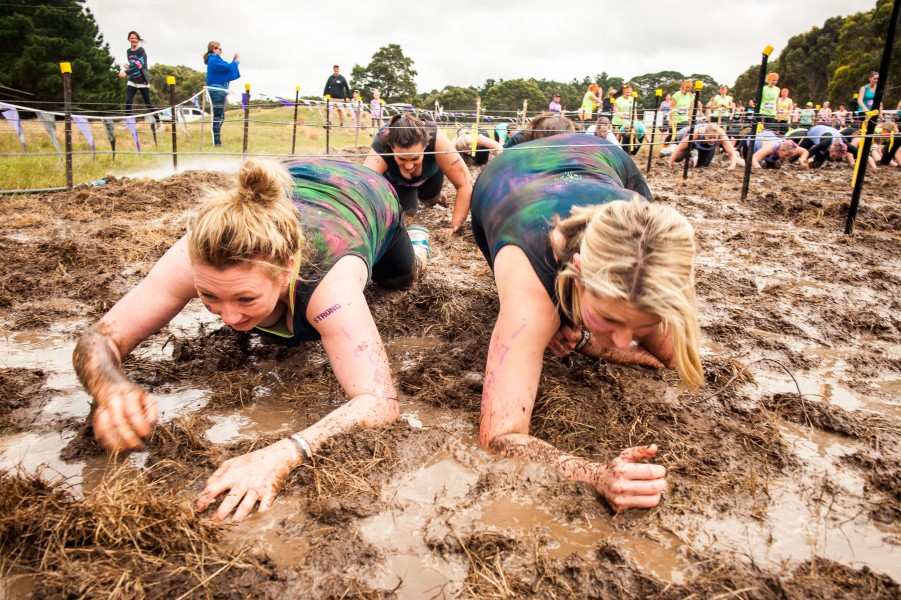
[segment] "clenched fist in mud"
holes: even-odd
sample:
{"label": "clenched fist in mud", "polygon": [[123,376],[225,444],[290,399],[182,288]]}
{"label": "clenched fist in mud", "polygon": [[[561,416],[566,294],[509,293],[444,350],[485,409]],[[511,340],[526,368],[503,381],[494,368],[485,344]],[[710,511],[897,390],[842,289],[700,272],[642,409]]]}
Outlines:
{"label": "clenched fist in mud", "polygon": [[105,386],[102,393],[96,397],[92,423],[96,439],[108,450],[118,452],[140,449],[155,427],[158,415],[154,400],[149,393],[128,381]]}
{"label": "clenched fist in mud", "polygon": [[613,510],[618,513],[631,508],[651,508],[658,505],[666,488],[666,468],[660,465],[639,462],[653,457],[657,451],[656,445],[628,448],[606,465],[598,465],[594,486],[605,498]]}

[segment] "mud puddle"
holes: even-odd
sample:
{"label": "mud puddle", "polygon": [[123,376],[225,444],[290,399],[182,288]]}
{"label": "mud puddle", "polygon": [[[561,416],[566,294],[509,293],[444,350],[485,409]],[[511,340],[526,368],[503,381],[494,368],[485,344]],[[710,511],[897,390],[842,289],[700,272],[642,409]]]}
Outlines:
{"label": "mud puddle", "polygon": [[[477,444],[478,417],[487,344],[498,308],[493,280],[468,231],[449,240],[433,235],[434,258],[424,279],[404,295],[370,287],[366,296],[387,346],[400,399],[401,423],[337,437],[319,452],[316,465],[292,472],[271,511],[236,525],[217,526],[191,508],[205,480],[222,461],[309,425],[344,400],[320,343],[285,350],[224,328],[196,302],[125,361],[126,373],[158,398],[162,421],[147,449],[115,463],[91,443],[85,421],[90,402],[71,371],[71,350],[77,336],[144,276],[157,258],[183,233],[184,219],[202,185],[223,185],[226,175],[196,171],[158,181],[113,179],[105,186],[63,194],[7,199],[0,205],[0,396],[5,403],[0,418],[0,533],[28,543],[2,547],[8,573],[39,572],[35,578],[10,576],[2,580],[14,597],[33,584],[35,597],[111,597],[178,597],[191,590],[199,597],[575,597],[897,598],[901,541],[901,379],[901,266],[894,178],[879,171],[865,193],[880,196],[862,206],[855,237],[840,234],[848,191],[846,171],[756,173],[748,200],[738,201],[741,178],[735,172],[693,172],[687,183],[660,163],[649,182],[657,198],[687,214],[696,227],[698,294],[707,387],[694,393],[681,389],[673,373],[587,361],[546,359],[530,430],[572,454],[606,462],[627,446],[656,442],[671,485],[665,502],[655,509],[613,516],[594,492],[538,466],[491,458]],[[433,230],[446,226],[449,211],[432,208],[413,220]],[[30,473],[42,472],[64,488],[9,474],[18,465]],[[73,523],[62,549],[46,532],[61,530]],[[134,530],[157,536],[132,541]]]}

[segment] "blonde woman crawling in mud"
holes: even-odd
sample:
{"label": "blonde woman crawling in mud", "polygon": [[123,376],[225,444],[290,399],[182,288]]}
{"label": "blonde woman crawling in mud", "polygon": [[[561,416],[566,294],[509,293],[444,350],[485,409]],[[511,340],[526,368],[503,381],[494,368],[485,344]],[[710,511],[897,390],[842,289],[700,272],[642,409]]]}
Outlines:
{"label": "blonde woman crawling in mud", "polygon": [[256,332],[290,344],[321,338],[335,375],[350,400],[306,429],[266,447],[226,461],[210,478],[196,505],[202,511],[227,491],[213,518],[241,521],[258,505],[261,512],[270,508],[288,472],[309,460],[328,438],[357,426],[375,427],[398,420],[398,406],[387,355],[362,291],[370,279],[397,290],[409,287],[427,260],[429,252],[426,230],[403,227],[400,206],[393,189],[382,177],[363,166],[327,160],[303,160],[284,165],[250,160],[241,166],[234,189],[209,192],[189,226],[188,233],[163,255],[144,280],[80,337],[72,358],[79,378],[94,399],[92,417],[95,437],[113,453],[140,448],[152,433],[158,415],[153,397],[125,377],[120,363],[140,343],[172,320],[191,299],[199,297],[206,308],[235,330]]}
{"label": "blonde woman crawling in mud", "polygon": [[674,209],[649,202],[650,190],[629,156],[617,146],[591,136],[570,133],[520,145],[517,152],[505,152],[486,165],[475,185],[472,206],[474,238],[494,271],[501,307],[490,342],[482,396],[479,440],[489,451],[508,457],[539,461],[557,469],[567,478],[588,483],[601,493],[614,510],[657,506],[666,487],[666,468],[641,461],[654,457],[656,445],[629,448],[605,464],[569,455],[528,433],[546,349],[561,358],[575,351],[612,362],[677,369],[688,386],[697,387],[703,382],[693,279],[693,228]]}

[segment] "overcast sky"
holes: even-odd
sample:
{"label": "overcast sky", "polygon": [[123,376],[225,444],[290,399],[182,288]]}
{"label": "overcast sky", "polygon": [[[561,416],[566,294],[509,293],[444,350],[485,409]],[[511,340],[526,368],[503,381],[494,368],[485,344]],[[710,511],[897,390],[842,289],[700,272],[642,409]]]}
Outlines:
{"label": "overcast sky", "polygon": [[[388,2],[381,0],[349,1],[241,0],[87,0],[101,31],[119,65],[124,61],[129,29],[140,32],[151,64],[185,65],[203,71],[202,56],[209,40],[221,41],[226,60],[239,50],[242,76],[238,89],[250,83],[252,95],[292,96],[297,85],[303,95],[320,95],[333,64],[338,63],[348,79],[354,64],[367,65],[378,48],[395,42],[414,63],[418,92],[441,89],[446,85],[479,86],[487,79],[533,78],[563,81],[603,72],[624,78],[664,70],[709,74],[729,86],[750,64],[759,64],[762,48],[772,44],[775,58],[791,36],[821,25],[829,17],[874,9],[876,0],[769,0],[675,3],[662,0],[634,0],[627,2],[574,2],[469,0]],[[579,14],[574,9],[594,7]]]}

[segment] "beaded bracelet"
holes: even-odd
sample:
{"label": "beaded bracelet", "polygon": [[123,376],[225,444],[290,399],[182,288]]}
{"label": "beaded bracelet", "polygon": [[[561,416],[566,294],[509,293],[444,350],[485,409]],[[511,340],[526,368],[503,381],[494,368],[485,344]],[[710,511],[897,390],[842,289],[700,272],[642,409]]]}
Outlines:
{"label": "beaded bracelet", "polygon": [[297,447],[301,455],[304,464],[311,463],[312,461],[312,451],[307,441],[299,434],[294,434],[288,437]]}
{"label": "beaded bracelet", "polygon": [[587,328],[583,328],[581,333],[581,337],[579,341],[574,348],[574,352],[579,352],[590,342],[591,338],[591,333]]}

